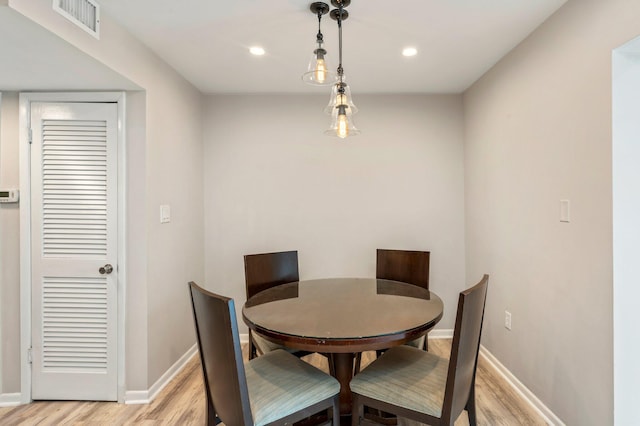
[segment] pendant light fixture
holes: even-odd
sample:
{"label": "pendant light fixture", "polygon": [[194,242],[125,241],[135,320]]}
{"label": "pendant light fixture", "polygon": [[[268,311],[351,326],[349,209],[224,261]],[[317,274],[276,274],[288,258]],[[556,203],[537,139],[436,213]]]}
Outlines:
{"label": "pendant light fixture", "polygon": [[329,7],[326,3],[320,2],[315,2],[310,4],[310,9],[318,18],[318,32],[316,38],[316,46],[306,72],[303,74],[302,78],[307,84],[325,86],[334,84],[337,80],[337,76],[326,63],[326,57],[327,52],[323,47],[323,35],[321,31],[321,20],[323,15],[329,12]]}
{"label": "pendant light fixture", "polygon": [[331,18],[337,21],[339,41],[339,63],[337,71],[338,82],[334,84],[329,104],[324,110],[332,116],[332,121],[330,127],[325,132],[325,134],[342,138],[358,135],[361,131],[355,127],[352,120],[352,116],[357,110],[351,98],[351,92],[345,81],[344,70],[342,64],[342,22],[348,18],[349,14],[344,8],[350,5],[351,0],[331,0],[332,5],[338,9],[332,10],[330,14]]}
{"label": "pendant light fixture", "polygon": [[343,76],[343,80],[333,85],[328,105],[325,107],[324,112],[330,116],[337,106],[344,105],[348,107],[347,111],[350,114],[354,114],[359,110],[354,104],[352,100],[351,93],[349,86],[345,82],[346,77]]}

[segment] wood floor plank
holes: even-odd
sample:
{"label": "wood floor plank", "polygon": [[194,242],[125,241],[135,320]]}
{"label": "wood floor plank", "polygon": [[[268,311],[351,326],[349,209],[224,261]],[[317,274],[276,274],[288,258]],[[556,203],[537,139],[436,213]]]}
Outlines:
{"label": "wood floor plank", "polygon": [[[0,425],[40,426],[71,425],[75,426],[128,425],[144,426],[149,425],[205,425],[205,396],[199,359],[196,355],[150,404],[128,405],[110,402],[58,401],[40,401],[25,405],[14,407],[0,408]],[[478,425],[503,426],[523,425],[528,426],[546,425],[544,421],[501,376],[493,367],[480,358],[476,380],[476,400],[478,420]],[[429,339],[429,351],[440,356],[449,357],[451,339]],[[327,358],[315,353],[304,357],[306,361],[328,372]],[[362,359],[362,369],[375,359],[375,352],[364,352]],[[468,426],[467,416],[465,412],[455,421],[455,426]],[[398,424],[406,426],[415,426],[420,424],[402,418]],[[243,356],[247,358],[247,345],[243,345]]]}

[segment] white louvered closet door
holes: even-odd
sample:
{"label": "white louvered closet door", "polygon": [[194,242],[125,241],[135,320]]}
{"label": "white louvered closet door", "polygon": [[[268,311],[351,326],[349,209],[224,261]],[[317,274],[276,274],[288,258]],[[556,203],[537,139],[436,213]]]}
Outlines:
{"label": "white louvered closet door", "polygon": [[[32,272],[32,398],[63,400],[117,400],[117,205],[117,105],[113,103],[35,103],[31,103]],[[110,274],[104,265],[111,265],[113,270]]]}

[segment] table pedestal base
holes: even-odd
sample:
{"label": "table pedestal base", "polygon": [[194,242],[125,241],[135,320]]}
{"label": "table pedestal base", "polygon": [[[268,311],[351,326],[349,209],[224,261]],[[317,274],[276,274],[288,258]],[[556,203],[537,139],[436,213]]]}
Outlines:
{"label": "table pedestal base", "polygon": [[353,376],[353,364],[355,353],[335,353],[331,354],[333,361],[335,376],[339,382],[341,387],[340,392],[340,407],[341,425],[351,425],[352,397],[349,384]]}

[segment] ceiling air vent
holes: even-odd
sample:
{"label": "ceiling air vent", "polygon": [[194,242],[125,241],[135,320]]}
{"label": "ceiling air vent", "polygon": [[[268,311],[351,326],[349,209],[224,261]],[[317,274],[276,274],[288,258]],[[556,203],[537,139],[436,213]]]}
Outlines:
{"label": "ceiling air vent", "polygon": [[100,5],[93,0],[53,0],[53,9],[59,13],[98,39],[99,39],[100,29]]}

